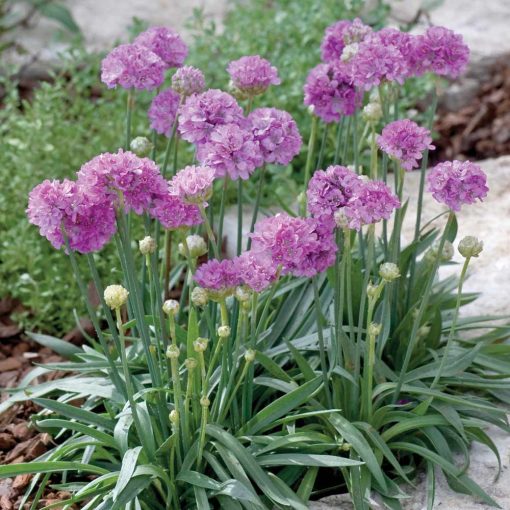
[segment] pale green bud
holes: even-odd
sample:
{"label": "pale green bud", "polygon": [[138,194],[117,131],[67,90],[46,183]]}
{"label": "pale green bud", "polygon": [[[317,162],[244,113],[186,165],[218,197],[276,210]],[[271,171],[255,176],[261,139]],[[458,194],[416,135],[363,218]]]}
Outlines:
{"label": "pale green bud", "polygon": [[481,241],[477,238],[473,236],[466,236],[459,242],[458,249],[461,255],[466,258],[471,257],[477,257],[483,250],[483,241]]}
{"label": "pale green bud", "polygon": [[209,340],[207,338],[199,337],[193,343],[193,345],[195,352],[204,352],[207,348]]}
{"label": "pale green bud", "polygon": [[167,358],[172,359],[176,359],[179,357],[180,353],[180,351],[178,347],[172,344],[171,344],[167,347],[166,354]]}
{"label": "pale green bud", "polygon": [[154,253],[156,249],[156,243],[154,239],[150,236],[146,236],[146,237],[139,241],[139,249],[142,255],[146,255]]}
{"label": "pale green bud", "polygon": [[[207,245],[203,237],[194,234],[186,237],[186,242],[189,250],[189,254],[192,259],[195,259],[207,253],[208,250]],[[184,243],[179,243],[178,248],[179,252],[182,256],[186,256]]]}
{"label": "pale green bud", "polygon": [[179,413],[178,411],[174,409],[169,414],[169,418],[171,423],[173,424],[177,424],[179,420]]}
{"label": "pale green bud", "polygon": [[256,356],[256,351],[252,349],[248,349],[244,355],[244,357],[247,363],[250,363],[254,361]]}
{"label": "pale green bud", "polygon": [[398,266],[395,264],[390,262],[386,262],[381,264],[379,270],[379,274],[385,282],[391,282],[400,277],[400,272]]}
{"label": "pale green bud", "polygon": [[369,336],[375,337],[379,335],[381,331],[382,327],[382,325],[381,324],[372,322],[369,326],[368,331]]}
{"label": "pale green bud", "polygon": [[197,360],[194,358],[186,358],[184,363],[186,368],[186,369],[190,370],[190,371],[195,369],[197,366]]}
{"label": "pale green bud", "polygon": [[119,285],[108,285],[104,291],[104,299],[107,305],[112,309],[118,309],[122,307],[127,301],[129,293],[123,286]]}
{"label": "pale green bud", "polygon": [[199,307],[203,307],[207,305],[208,301],[208,295],[206,290],[200,287],[195,287],[192,292],[191,299],[192,303],[196,306]]}
{"label": "pale green bud", "polygon": [[231,328],[228,326],[225,325],[223,326],[218,327],[217,333],[218,335],[221,339],[225,339],[229,337],[231,333]]}
{"label": "pale green bud", "polygon": [[154,146],[146,137],[140,136],[133,139],[130,144],[130,150],[138,156],[143,157],[148,156]]}
{"label": "pale green bud", "polygon": [[207,396],[202,396],[200,400],[200,404],[201,406],[206,408],[209,407],[210,403],[210,401]]}
{"label": "pale green bud", "polygon": [[178,301],[177,300],[169,299],[170,300],[166,300],[163,304],[162,309],[165,314],[175,316],[179,311],[180,306]]}

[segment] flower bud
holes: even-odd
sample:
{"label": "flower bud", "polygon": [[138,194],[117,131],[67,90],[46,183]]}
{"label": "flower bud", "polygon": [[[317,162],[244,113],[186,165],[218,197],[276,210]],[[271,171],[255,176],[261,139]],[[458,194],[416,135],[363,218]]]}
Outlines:
{"label": "flower bud", "polygon": [[167,347],[166,354],[167,358],[172,359],[176,359],[179,357],[180,353],[180,351],[178,347],[172,344],[171,344]]}
{"label": "flower bud", "polygon": [[379,274],[385,282],[391,282],[400,277],[400,272],[398,267],[396,264],[389,262],[381,264],[379,270]]}
{"label": "flower bud", "polygon": [[107,305],[113,310],[121,308],[127,301],[129,293],[123,286],[119,285],[108,285],[104,291],[104,299]]}
{"label": "flower bud", "polygon": [[[205,241],[202,236],[196,235],[190,235],[186,237],[186,243],[189,250],[189,254],[192,259],[195,259],[207,253],[208,249]],[[182,256],[186,257],[185,247],[184,243],[179,243],[178,248],[179,252]]]}
{"label": "flower bud", "polygon": [[335,211],[334,215],[334,219],[335,223],[338,228],[344,229],[348,228],[349,224],[348,218],[347,217],[343,209],[344,208],[342,208]]}
{"label": "flower bud", "polygon": [[373,322],[369,325],[368,330],[368,332],[369,336],[374,337],[378,336],[380,334],[382,327],[383,326],[379,323],[375,323]]}
{"label": "flower bud", "polygon": [[252,349],[248,349],[244,355],[245,361],[248,363],[250,363],[254,361],[256,356],[256,351]]}
{"label": "flower bud", "polygon": [[350,451],[351,447],[351,444],[349,443],[343,443],[341,446],[341,450],[345,452]]}
{"label": "flower bud", "polygon": [[210,401],[207,396],[202,396],[200,400],[200,404],[201,406],[206,408],[209,407],[210,403]]}
{"label": "flower bud", "polygon": [[190,371],[195,369],[197,366],[197,360],[194,358],[186,358],[184,363],[186,368],[186,369]]}
{"label": "flower bud", "polygon": [[178,301],[177,300],[169,299],[170,300],[166,300],[163,304],[162,309],[165,314],[174,316],[178,313],[180,306]]}
{"label": "flower bud", "polygon": [[142,255],[146,255],[154,253],[156,249],[156,243],[154,239],[150,236],[146,236],[146,237],[139,241],[139,249]]}
{"label": "flower bud", "polygon": [[226,325],[218,327],[217,333],[220,338],[221,339],[225,339],[229,337],[231,333],[231,328],[228,326],[224,326]]}
{"label": "flower bud", "polygon": [[307,198],[305,193],[304,192],[300,192],[297,197],[297,202],[299,206],[302,206],[306,204]]}
{"label": "flower bud", "polygon": [[483,248],[483,241],[481,241],[477,238],[473,236],[466,236],[459,242],[458,249],[461,255],[466,258],[471,257],[477,257],[482,252]]}
{"label": "flower bud", "polygon": [[431,328],[429,324],[425,324],[418,328],[417,335],[419,339],[421,339],[426,338],[429,334],[431,330]]}
{"label": "flower bud", "polygon": [[356,55],[358,52],[359,48],[359,44],[355,42],[348,44],[344,47],[340,58],[342,62],[347,62],[352,59],[352,57]]}
{"label": "flower bud", "polygon": [[171,423],[173,424],[177,424],[179,420],[179,413],[178,411],[174,409],[169,414],[169,418]]}
{"label": "flower bud", "polygon": [[249,301],[251,295],[248,289],[244,287],[237,287],[235,293],[235,295],[239,302],[244,303]]}
{"label": "flower bud", "polygon": [[209,340],[207,338],[199,337],[193,343],[193,345],[195,352],[204,352],[207,348]]}
{"label": "flower bud", "polygon": [[154,146],[146,137],[140,136],[133,139],[130,144],[130,150],[138,156],[143,157],[148,156]]}
{"label": "flower bud", "polygon": [[371,101],[362,109],[362,118],[367,122],[375,123],[380,120],[383,114],[380,102],[378,101]]}
{"label": "flower bud", "polygon": [[379,294],[379,286],[369,283],[367,286],[367,291],[366,289],[367,295],[370,299],[377,298]]}
{"label": "flower bud", "polygon": [[206,290],[200,287],[194,287],[191,296],[191,300],[194,305],[198,307],[203,307],[207,305],[208,301],[208,295]]}

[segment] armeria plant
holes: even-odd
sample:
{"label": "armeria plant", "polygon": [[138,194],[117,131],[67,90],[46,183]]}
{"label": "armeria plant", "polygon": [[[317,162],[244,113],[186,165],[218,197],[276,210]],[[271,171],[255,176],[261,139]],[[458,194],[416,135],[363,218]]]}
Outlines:
{"label": "armeria plant", "polygon": [[[437,280],[438,267],[452,259],[457,211],[487,196],[486,174],[474,163],[457,161],[440,163],[426,175],[428,150],[433,149],[429,128],[398,117],[399,87],[406,79],[428,73],[457,77],[468,62],[468,50],[459,35],[434,26],[418,37],[389,28],[376,32],[358,20],[336,22],[325,31],[321,62],[306,78],[304,102],[310,108],[312,127],[308,146],[302,193],[288,210],[262,217],[260,203],[267,166],[288,165],[303,145],[295,122],[287,112],[262,105],[265,90],[280,83],[277,69],[261,56],[244,56],[228,65],[229,91],[206,90],[202,71],[183,65],[188,51],[180,36],[165,28],[150,28],[132,43],[117,47],[103,60],[101,80],[108,86],[127,89],[125,146],[116,153],[103,153],[82,166],[75,181],[44,181],[30,193],[27,217],[57,249],[63,249],[74,269],[97,334],[81,349],[35,333],[32,337],[69,356],[70,361],[35,368],[1,409],[28,398],[42,408],[33,418],[33,426],[53,434],[57,446],[32,462],[0,467],[0,476],[35,473],[25,498],[35,508],[48,483],[70,492],[66,506],[81,504],[83,509],[306,508],[308,500],[327,493],[349,491],[356,509],[370,508],[375,501],[391,509],[401,508],[404,481],[412,486],[419,468],[427,472],[429,508],[433,505],[436,468],[441,469],[454,489],[471,493],[490,504],[496,504],[466,473],[471,441],[480,441],[500,455],[483,428],[488,422],[509,431],[505,414],[490,398],[509,402],[510,351],[503,343],[509,328],[486,329],[466,340],[462,332],[486,328],[489,317],[459,318],[459,307],[475,298],[462,292],[469,263],[482,252],[482,242],[473,237],[463,238],[458,247],[465,260],[460,279]],[[407,172],[420,167],[419,200],[412,243],[403,247],[400,239],[408,205],[403,190]],[[226,259],[222,241],[226,191],[235,183],[238,196],[238,226],[234,244],[238,256]],[[131,117],[138,89],[156,91],[148,113],[153,139],[131,136]],[[121,269],[113,281],[102,282],[95,267],[99,251],[114,239]],[[425,186],[446,208],[439,231],[421,221]],[[325,137],[316,151],[321,124],[337,124],[334,161],[323,162]],[[248,218],[243,207],[243,181],[257,179],[257,194]],[[34,378],[51,370],[70,371],[67,378],[32,386]],[[88,279],[92,280],[101,304],[97,311],[88,299]],[[189,155],[189,166],[177,169],[179,147]],[[79,258],[87,259],[91,275],[78,272]],[[176,68],[169,88],[161,89],[169,68]],[[433,98],[428,117],[431,124],[436,102]],[[454,459],[455,451],[462,454],[461,466]]]}

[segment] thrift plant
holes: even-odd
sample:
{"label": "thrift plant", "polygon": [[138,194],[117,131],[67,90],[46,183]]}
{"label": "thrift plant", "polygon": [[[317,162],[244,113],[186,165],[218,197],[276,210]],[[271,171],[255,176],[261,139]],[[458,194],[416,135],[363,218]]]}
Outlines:
{"label": "thrift plant", "polygon": [[[21,389],[0,405],[0,412],[20,401],[31,400],[42,409],[32,418],[34,427],[54,434],[55,447],[34,461],[0,467],[0,476],[35,473],[25,498],[34,507],[50,482],[71,493],[63,504],[94,508],[178,509],[183,508],[308,508],[308,501],[326,493],[349,492],[356,509],[368,509],[376,499],[389,508],[400,508],[405,488],[422,469],[428,475],[428,506],[433,507],[436,472],[442,470],[452,487],[474,495],[489,504],[496,504],[456,463],[453,455],[459,451],[468,465],[470,442],[478,441],[497,451],[483,429],[488,422],[508,431],[507,415],[491,399],[508,400],[510,366],[507,325],[487,330],[487,318],[461,318],[459,307],[474,298],[462,292],[469,263],[482,253],[483,241],[468,236],[457,245],[465,261],[459,279],[438,280],[438,268],[451,258],[457,226],[455,212],[484,199],[489,191],[483,169],[471,162],[443,162],[426,174],[428,150],[432,150],[430,128],[436,101],[432,101],[427,127],[399,117],[398,101],[403,81],[429,72],[454,77],[465,67],[468,51],[460,37],[445,29],[432,28],[417,37],[391,29],[374,30],[359,21],[341,21],[327,28],[321,49],[324,61],[310,71],[304,90],[304,103],[309,106],[311,126],[300,193],[289,210],[264,216],[260,208],[266,165],[287,165],[302,149],[301,135],[292,115],[265,102],[266,91],[278,88],[282,74],[261,55],[240,56],[226,67],[232,83],[230,90],[204,89],[201,71],[183,65],[188,51],[174,32],[157,26],[139,35],[133,44],[116,47],[103,61],[102,81],[128,100],[123,148],[96,156],[79,168],[75,180],[43,181],[29,195],[27,218],[70,263],[97,333],[88,345],[75,349],[55,338],[32,334],[33,338],[69,356],[69,361],[40,367],[23,381]],[[414,240],[407,246],[400,245],[407,209],[403,181],[421,160],[419,194]],[[238,201],[236,257],[225,257],[223,240],[226,194],[234,186]],[[423,194],[428,192],[445,207],[439,231],[422,222]],[[104,248],[114,243],[122,272],[102,279],[95,263]],[[133,132],[132,120],[141,88],[154,92],[145,128]],[[337,125],[331,161],[325,159],[325,137],[316,155],[317,130],[322,123]],[[256,180],[257,198],[247,218],[243,206],[247,180]],[[64,379],[32,386],[37,375],[54,369],[70,372]],[[91,278],[101,302],[97,310],[90,301],[86,282]],[[178,168],[179,146],[188,157],[186,166]],[[161,167],[156,164],[158,147],[165,145]],[[475,338],[464,339],[463,330],[480,330]],[[369,165],[359,164],[364,150],[370,151]],[[173,88],[159,90],[170,78]]]}

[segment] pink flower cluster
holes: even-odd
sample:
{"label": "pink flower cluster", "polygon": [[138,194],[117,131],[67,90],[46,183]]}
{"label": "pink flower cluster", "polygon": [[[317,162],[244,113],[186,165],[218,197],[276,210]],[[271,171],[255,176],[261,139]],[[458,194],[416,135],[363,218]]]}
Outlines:
{"label": "pink flower cluster", "polygon": [[273,108],[259,108],[251,112],[248,119],[254,138],[259,144],[265,163],[276,163],[282,165],[287,165],[300,151],[302,143],[302,139],[295,121],[289,113],[284,111]]}
{"label": "pink flower cluster", "polygon": [[153,52],[143,46],[132,44],[123,44],[113,49],[103,60],[101,66],[101,81],[106,84],[108,88],[113,88],[119,85],[124,88],[128,89],[133,88],[140,90],[144,89],[148,90],[152,90],[160,86],[164,80],[165,63]]}
{"label": "pink flower cluster", "polygon": [[214,169],[217,177],[227,177],[236,180],[240,178],[244,180],[248,179],[255,169],[263,164],[263,159],[259,144],[256,140],[255,142],[253,135],[249,130],[240,128],[239,124],[225,124],[217,127],[211,134],[207,142],[199,145],[197,149],[197,159],[203,165],[210,167]]}
{"label": "pink flower cluster", "polygon": [[101,80],[111,89],[118,85],[127,89],[134,88],[140,90],[152,90],[162,85],[164,78],[164,71],[170,67],[179,67],[183,64],[188,52],[187,46],[178,34],[166,27],[152,27],[138,35],[132,44],[123,44],[113,49],[103,60],[101,66]]}
{"label": "pink flower cluster", "polygon": [[29,222],[39,227],[40,234],[48,239],[57,250],[65,244],[64,233],[68,240],[70,249],[85,253],[97,250],[107,243],[116,231],[115,212],[111,203],[101,202],[96,202],[74,182],[66,179],[62,181],[53,181],[45,180],[31,191],[27,210]]}
{"label": "pink flower cluster", "polygon": [[244,252],[233,260],[234,267],[239,280],[239,285],[245,285],[253,291],[259,293],[269,287],[277,279],[277,268],[272,262],[269,256],[263,252],[257,252],[250,250]]}
{"label": "pink flower cluster", "polygon": [[171,88],[169,88],[162,91],[154,97],[148,111],[148,117],[150,121],[150,127],[160,134],[164,134],[166,137],[170,137],[176,118],[180,102],[180,97],[178,93]]}
{"label": "pink flower cluster", "polygon": [[120,192],[126,212],[133,210],[137,215],[150,210],[154,197],[167,193],[167,183],[162,176],[156,164],[148,158],[140,158],[131,152],[120,149],[116,154],[106,153],[97,156],[83,165],[77,174],[78,178],[77,182],[91,197],[95,197],[97,202],[103,201],[103,197],[109,197],[111,202],[118,202]]}
{"label": "pink flower cluster", "polygon": [[212,187],[215,176],[215,172],[212,168],[204,166],[188,166],[176,173],[170,182],[169,187],[171,194],[177,195],[186,203],[197,204],[206,206],[208,201],[212,194]]}
{"label": "pink flower cluster", "polygon": [[358,18],[352,21],[348,20],[341,20],[326,28],[324,37],[321,46],[321,57],[324,62],[332,62],[340,60],[345,46],[361,42],[368,34],[372,32],[372,28],[366,25]]}
{"label": "pink flower cluster", "polygon": [[382,134],[377,137],[377,142],[380,148],[391,157],[397,160],[405,170],[409,171],[419,166],[418,160],[422,158],[423,152],[427,149],[435,149],[434,145],[431,144],[432,140],[429,130],[419,126],[409,119],[395,121],[388,124],[382,129]]}
{"label": "pink flower cluster", "polygon": [[189,228],[201,224],[203,221],[200,211],[197,205],[186,203],[177,195],[172,194],[171,190],[167,190],[165,193],[157,195],[153,198],[152,206],[149,212],[152,217],[159,221],[164,228],[168,230],[175,230],[183,228]]}
{"label": "pink flower cluster", "polygon": [[349,228],[359,230],[364,225],[375,223],[383,219],[389,219],[394,209],[400,207],[400,202],[385,183],[381,181],[366,180],[347,168],[340,166],[330,166],[324,171],[316,171],[310,180],[307,191],[308,208],[311,214],[318,219],[319,223],[324,222],[325,218],[333,219],[339,211],[343,216],[345,225]]}
{"label": "pink flower cluster", "polygon": [[473,204],[477,199],[481,201],[485,198],[489,190],[487,183],[487,177],[481,168],[477,165],[469,161],[462,162],[455,160],[454,161],[444,162],[437,165],[431,170],[427,176],[428,189],[437,201],[446,205],[453,211],[459,211],[463,204]]}
{"label": "pink flower cluster", "polygon": [[180,36],[172,30],[165,27],[159,27],[155,26],[148,29],[137,36],[134,41],[134,44],[145,47],[154,53],[165,63],[167,68],[174,67],[181,67],[188,54],[188,48]]}
{"label": "pink flower cluster", "polygon": [[226,295],[231,294],[236,286],[240,284],[240,280],[233,261],[227,259],[220,261],[216,259],[212,259],[201,265],[197,269],[194,276],[195,281],[202,287],[210,291],[214,291],[221,294],[221,297],[226,297]]}
{"label": "pink flower cluster", "polygon": [[277,69],[267,60],[257,55],[251,56],[244,56],[239,59],[229,63],[227,70],[231,78],[232,84],[237,90],[248,96],[252,96],[261,94],[271,85],[279,85],[281,82],[279,78]]}
{"label": "pink flower cluster", "polygon": [[334,263],[336,250],[337,249],[334,237],[334,222],[326,219],[290,217],[286,214],[278,214],[260,221],[255,227],[255,231],[250,235],[252,239],[252,251],[258,253],[262,252],[271,258],[272,263],[277,267],[281,268],[283,274],[291,273],[296,276],[312,276],[322,271]]}
{"label": "pink flower cluster", "polygon": [[352,79],[349,66],[341,61],[336,62],[319,64],[311,70],[307,78],[304,88],[304,105],[313,107],[314,113],[327,123],[334,122],[338,122],[343,115],[352,115],[360,104],[361,99],[361,95],[357,92]]}
{"label": "pink flower cluster", "polygon": [[172,88],[179,94],[184,97],[200,93],[205,90],[205,79],[201,70],[191,66],[184,66],[179,68],[172,77]]}
{"label": "pink flower cluster", "polygon": [[225,92],[215,89],[210,89],[202,93],[190,96],[183,105],[180,112],[178,126],[179,132],[182,138],[188,142],[200,144],[208,140],[213,130],[218,126],[226,124],[241,124],[244,120],[242,108],[238,104],[235,98]]}

